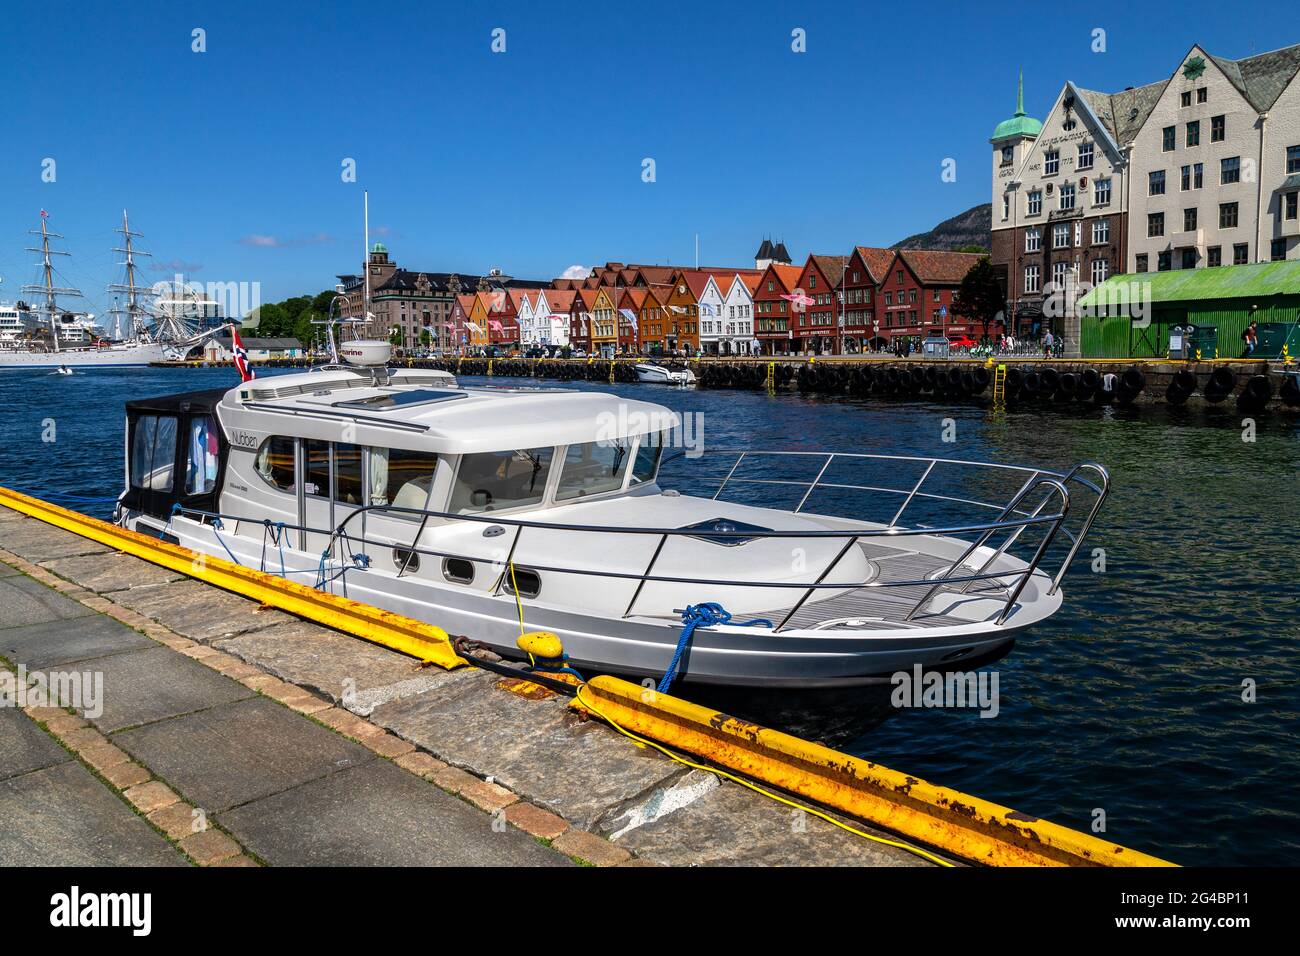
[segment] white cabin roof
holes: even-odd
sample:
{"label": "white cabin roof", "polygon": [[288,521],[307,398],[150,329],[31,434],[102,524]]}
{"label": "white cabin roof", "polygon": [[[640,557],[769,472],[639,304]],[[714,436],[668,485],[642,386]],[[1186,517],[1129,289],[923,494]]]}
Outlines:
{"label": "white cabin roof", "polygon": [[253,380],[229,391],[221,403],[221,419],[228,432],[239,430],[459,454],[575,444],[645,434],[679,426],[680,416],[665,407],[605,393],[548,388],[460,387],[449,374],[424,370],[393,370],[389,384],[377,384],[367,375],[346,369]]}

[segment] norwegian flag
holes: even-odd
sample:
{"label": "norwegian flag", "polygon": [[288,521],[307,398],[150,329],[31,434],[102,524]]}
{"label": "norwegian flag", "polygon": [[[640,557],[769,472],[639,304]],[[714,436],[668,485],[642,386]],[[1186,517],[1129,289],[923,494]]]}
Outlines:
{"label": "norwegian flag", "polygon": [[232,328],[232,351],[234,363],[241,376],[241,382],[246,382],[255,378],[255,373],[250,367],[248,361],[248,354],[237,329]]}

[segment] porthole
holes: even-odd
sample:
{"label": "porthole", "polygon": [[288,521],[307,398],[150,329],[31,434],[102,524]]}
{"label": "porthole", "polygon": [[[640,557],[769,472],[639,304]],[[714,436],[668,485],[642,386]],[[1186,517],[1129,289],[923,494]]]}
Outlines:
{"label": "porthole", "polygon": [[507,593],[515,594],[514,584],[517,584],[519,596],[525,598],[536,598],[540,592],[541,582],[537,572],[523,568],[515,567],[512,572],[508,567],[504,579],[504,589]]}
{"label": "porthole", "polygon": [[400,573],[413,573],[418,571],[420,566],[420,557],[418,553],[404,548],[396,547],[392,550],[392,555],[395,566]]}
{"label": "porthole", "polygon": [[443,573],[445,578],[452,583],[468,585],[472,583],[475,577],[474,566],[471,561],[461,558],[446,558],[443,563]]}

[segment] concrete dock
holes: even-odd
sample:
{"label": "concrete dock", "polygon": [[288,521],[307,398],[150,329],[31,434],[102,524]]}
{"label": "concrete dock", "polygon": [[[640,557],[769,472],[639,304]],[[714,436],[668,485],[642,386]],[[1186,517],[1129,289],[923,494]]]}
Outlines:
{"label": "concrete dock", "polygon": [[514,692],[500,676],[473,667],[442,672],[398,653],[297,618],[0,507],[0,666],[29,680],[94,674],[102,683],[102,699],[79,710],[56,702],[0,706],[0,865],[772,865],[926,865],[904,849],[874,843],[704,771],[689,769],[595,721],[583,721],[556,694]]}

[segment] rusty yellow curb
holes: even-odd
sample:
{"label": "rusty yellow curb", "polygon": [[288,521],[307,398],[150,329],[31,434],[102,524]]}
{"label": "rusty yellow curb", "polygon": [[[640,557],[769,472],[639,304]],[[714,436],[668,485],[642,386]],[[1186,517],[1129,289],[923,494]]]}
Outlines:
{"label": "rusty yellow curb", "polygon": [[889,769],[875,763],[748,722],[615,678],[600,675],[587,682],[584,691],[603,715],[620,726],[682,752],[697,755],[747,777],[835,809],[969,861],[995,866],[1173,866],[1167,861]]}
{"label": "rusty yellow curb", "polygon": [[455,652],[446,631],[424,622],[302,585],[276,576],[197,552],[0,487],[0,505],[157,565],[323,625],[393,649],[450,670],[468,663]]}

